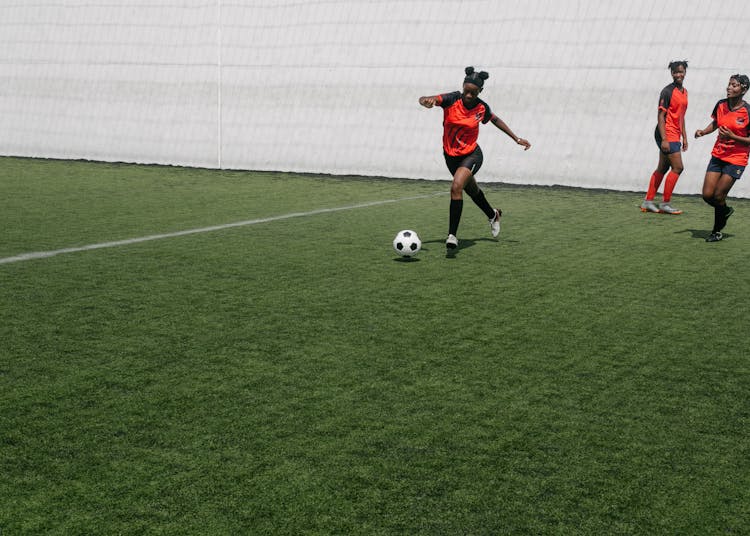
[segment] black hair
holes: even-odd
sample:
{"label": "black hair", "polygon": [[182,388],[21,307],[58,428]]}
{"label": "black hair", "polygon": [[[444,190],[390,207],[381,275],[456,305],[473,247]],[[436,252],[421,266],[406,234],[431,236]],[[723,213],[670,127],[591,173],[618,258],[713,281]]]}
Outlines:
{"label": "black hair", "polygon": [[485,80],[489,78],[489,74],[485,71],[476,72],[473,66],[469,66],[465,68],[466,77],[464,79],[464,83],[470,83],[482,88]]}
{"label": "black hair", "polygon": [[685,68],[686,70],[688,67],[688,61],[686,60],[676,60],[669,63],[668,67],[672,73],[673,72],[677,69],[677,68],[681,66]]}
{"label": "black hair", "polygon": [[731,76],[730,75],[730,79],[735,79],[745,91],[746,90],[750,87],[750,79],[747,75],[741,74],[735,74]]}

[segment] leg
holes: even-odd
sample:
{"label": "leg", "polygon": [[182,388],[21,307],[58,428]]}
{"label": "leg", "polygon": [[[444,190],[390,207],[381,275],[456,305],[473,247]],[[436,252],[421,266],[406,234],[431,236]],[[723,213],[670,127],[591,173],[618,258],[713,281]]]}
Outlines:
{"label": "leg", "polygon": [[473,180],[473,176],[470,170],[465,167],[458,167],[453,177],[453,181],[451,187],[451,197],[449,219],[449,228],[448,235],[457,236],[457,231],[460,221],[463,204],[463,190],[466,184],[469,180]]}
{"label": "leg", "polygon": [[721,176],[721,172],[707,171],[705,175],[702,190],[702,199],[708,204],[712,206],[716,206],[715,193],[716,195],[717,185]]}
{"label": "leg", "polygon": [[670,166],[670,163],[667,155],[660,151],[659,154],[659,160],[657,166],[652,175],[650,180],[648,190],[645,199],[649,201],[653,201],[663,178]]}
{"label": "leg", "polygon": [[453,176],[453,179],[451,187],[451,200],[461,200],[463,197],[463,192],[468,182],[473,181],[476,186],[476,182],[470,169],[465,167],[459,167]]}
{"label": "leg", "polygon": [[464,189],[474,202],[485,214],[490,219],[495,216],[495,209],[491,207],[483,192],[479,187],[474,176],[472,175],[465,185]]}
{"label": "leg", "polygon": [[714,192],[714,199],[716,203],[715,208],[715,222],[714,226],[716,231],[721,231],[726,225],[728,218],[735,210],[725,204],[729,192],[734,184],[736,179],[726,174],[722,174],[717,182],[715,191]]}
{"label": "leg", "polygon": [[734,210],[726,205],[726,199],[730,190],[737,180],[729,175],[718,172],[707,172],[704,181],[702,196],[705,202],[714,207],[714,223],[711,234],[707,241],[716,241],[721,240],[722,236],[720,231],[725,227],[727,220]]}
{"label": "leg", "polygon": [[736,179],[726,174],[722,174],[717,181],[716,186],[714,192],[714,199],[721,205],[726,205],[726,201],[729,192],[735,183]]}
{"label": "leg", "polygon": [[665,174],[669,168],[669,161],[667,155],[660,151],[657,167],[652,174],[649,183],[648,189],[644,200],[640,207],[642,212],[660,212],[659,208],[654,202],[654,200]]}
{"label": "leg", "polygon": [[481,149],[477,146],[473,152],[467,155],[455,157],[445,156],[448,167],[453,177],[451,188],[451,197],[449,221],[449,235],[446,241],[446,246],[450,249],[455,249],[458,245],[458,241],[456,237],[457,231],[460,221],[463,204],[463,192],[465,189],[470,193],[478,191],[478,187],[474,178],[474,174],[480,169],[483,159]]}
{"label": "leg", "polygon": [[663,201],[668,203],[671,199],[671,196],[677,181],[684,168],[682,161],[681,152],[675,152],[668,155],[669,164],[672,169],[666,177],[666,179],[663,196]]}
{"label": "leg", "polygon": [[670,153],[668,156],[669,163],[671,170],[666,176],[663,194],[663,201],[659,206],[660,212],[668,214],[677,215],[682,213],[682,211],[676,208],[672,207],[670,203],[672,194],[680,175],[684,169],[682,161],[681,153],[679,152]]}

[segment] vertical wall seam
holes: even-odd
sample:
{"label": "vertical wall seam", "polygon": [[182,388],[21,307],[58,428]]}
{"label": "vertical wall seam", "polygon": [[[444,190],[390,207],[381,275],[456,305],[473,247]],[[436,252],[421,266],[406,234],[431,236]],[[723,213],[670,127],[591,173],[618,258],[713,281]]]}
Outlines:
{"label": "vertical wall seam", "polygon": [[223,82],[222,75],[222,17],[221,0],[217,0],[217,167],[222,170],[222,146],[223,142],[222,137],[222,86]]}

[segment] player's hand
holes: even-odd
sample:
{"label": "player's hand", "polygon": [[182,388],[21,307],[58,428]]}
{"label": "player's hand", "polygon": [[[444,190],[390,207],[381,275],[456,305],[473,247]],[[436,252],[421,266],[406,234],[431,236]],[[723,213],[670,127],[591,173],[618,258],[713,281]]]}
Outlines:
{"label": "player's hand", "polygon": [[719,135],[730,139],[734,139],[734,133],[728,128],[724,126],[720,126],[718,130],[719,130]]}
{"label": "player's hand", "polygon": [[668,154],[670,150],[670,145],[668,141],[666,140],[662,140],[661,145],[661,149],[663,153]]}
{"label": "player's hand", "polygon": [[530,142],[525,139],[519,137],[516,141],[517,144],[523,146],[525,151],[531,148],[531,146]]}
{"label": "player's hand", "polygon": [[682,146],[682,151],[684,152],[688,150],[688,141],[686,137],[683,141]]}
{"label": "player's hand", "polygon": [[699,129],[695,132],[694,136],[696,139],[705,135],[704,131],[700,129]]}
{"label": "player's hand", "polygon": [[435,97],[420,97],[419,102],[419,104],[426,108],[431,108],[436,104],[436,100]]}

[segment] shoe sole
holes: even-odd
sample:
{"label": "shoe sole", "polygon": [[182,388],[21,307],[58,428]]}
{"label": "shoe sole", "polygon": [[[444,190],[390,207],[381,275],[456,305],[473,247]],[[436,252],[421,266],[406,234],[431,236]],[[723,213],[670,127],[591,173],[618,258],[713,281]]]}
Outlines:
{"label": "shoe sole", "polygon": [[446,244],[446,248],[450,250],[453,250],[457,248],[458,246],[457,244],[447,243]]}

